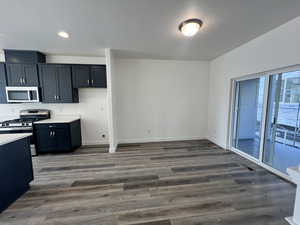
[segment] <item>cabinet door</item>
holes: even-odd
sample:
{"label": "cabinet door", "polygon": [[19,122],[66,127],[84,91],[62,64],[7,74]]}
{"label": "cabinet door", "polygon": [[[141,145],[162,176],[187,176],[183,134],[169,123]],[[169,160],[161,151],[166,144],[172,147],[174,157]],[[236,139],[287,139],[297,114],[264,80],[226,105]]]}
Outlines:
{"label": "cabinet door", "polygon": [[4,64],[0,64],[0,104],[3,103],[7,103],[6,97],[6,93],[5,88],[7,84],[6,81],[5,67]]}
{"label": "cabinet door", "polygon": [[37,69],[37,65],[35,64],[6,64],[7,69],[8,85],[9,86],[39,86]]}
{"label": "cabinet door", "polygon": [[[29,183],[34,179],[33,174],[32,158],[31,154],[30,143],[30,137],[29,137],[22,139],[20,142],[21,145],[19,149],[21,151],[23,150],[22,154],[24,154],[23,159],[23,165],[24,163],[23,170],[25,175],[24,178],[26,183]],[[22,143],[23,141],[23,145]]]}
{"label": "cabinet door", "polygon": [[24,81],[23,85],[26,86],[39,86],[38,77],[37,69],[37,65],[35,64],[24,64],[23,66],[23,70],[24,78],[23,76]]}
{"label": "cabinet door", "polygon": [[69,151],[71,148],[71,142],[69,128],[55,128],[54,132],[55,132],[54,136],[56,141],[56,145],[55,147],[56,151]]}
{"label": "cabinet door", "polygon": [[72,67],[63,65],[61,66],[57,66],[57,70],[58,86],[58,102],[63,103],[72,103],[73,101],[73,94],[72,83],[71,68]]}
{"label": "cabinet door", "polygon": [[90,85],[90,66],[86,65],[76,65],[72,66],[72,71],[73,87],[76,88],[82,88],[89,87]]}
{"label": "cabinet door", "polygon": [[8,86],[23,86],[23,75],[24,77],[23,70],[23,65],[21,64],[6,64],[7,72],[7,80]]}
{"label": "cabinet door", "polygon": [[57,73],[56,66],[54,65],[40,65],[39,68],[40,74],[39,72],[42,90],[42,101],[48,103],[54,103],[58,101],[57,98],[58,94],[57,93],[57,85],[58,87],[57,80]]}
{"label": "cabinet door", "polygon": [[100,65],[98,66],[91,66],[91,81],[92,87],[106,88],[107,87],[106,76],[106,66],[104,65]]}
{"label": "cabinet door", "polygon": [[52,129],[48,128],[37,128],[36,131],[37,151],[40,153],[51,152],[55,149],[56,145],[56,140]]}

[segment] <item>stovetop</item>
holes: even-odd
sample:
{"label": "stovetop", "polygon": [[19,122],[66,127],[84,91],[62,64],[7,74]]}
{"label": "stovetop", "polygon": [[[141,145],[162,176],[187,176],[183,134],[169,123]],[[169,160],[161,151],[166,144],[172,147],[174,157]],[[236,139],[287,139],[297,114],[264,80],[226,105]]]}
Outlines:
{"label": "stovetop", "polygon": [[0,123],[0,128],[5,127],[28,127],[32,126],[32,123],[38,120],[32,119],[28,119],[18,118],[20,119],[16,119],[4,121]]}
{"label": "stovetop", "polygon": [[42,110],[38,109],[40,110],[21,110],[20,113],[20,118],[0,122],[0,130],[11,129],[22,129],[20,128],[27,129],[32,129],[32,126],[34,122],[50,118],[50,111],[48,110]]}

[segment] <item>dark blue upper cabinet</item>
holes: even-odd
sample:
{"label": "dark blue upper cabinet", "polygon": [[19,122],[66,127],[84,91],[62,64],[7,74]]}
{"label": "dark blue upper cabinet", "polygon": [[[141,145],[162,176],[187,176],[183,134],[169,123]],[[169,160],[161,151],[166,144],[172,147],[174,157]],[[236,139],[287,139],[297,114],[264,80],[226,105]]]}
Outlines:
{"label": "dark blue upper cabinet", "polygon": [[98,65],[96,66],[91,66],[91,85],[92,87],[105,88],[107,87],[106,72],[106,66],[104,65]]}
{"label": "dark blue upper cabinet", "polygon": [[42,53],[37,51],[25,50],[24,50],[5,49],[4,48],[5,62],[10,63],[19,63],[30,64],[44,63],[46,62],[46,58],[45,54]]}
{"label": "dark blue upper cabinet", "polygon": [[78,91],[77,89],[73,89],[72,82],[71,70],[71,66],[65,65],[59,65],[55,68],[57,68],[57,85],[58,102],[61,103],[71,103],[78,102]]}
{"label": "dark blue upper cabinet", "polygon": [[8,86],[39,86],[38,74],[37,69],[37,65],[35,64],[17,64],[19,63],[13,64],[8,63],[6,64],[7,76],[7,82]]}
{"label": "dark blue upper cabinet", "polygon": [[39,65],[39,74],[42,90],[42,102],[51,103],[56,103],[57,101],[57,76],[56,67],[54,66],[49,66],[45,64],[43,65]]}
{"label": "dark blue upper cabinet", "polygon": [[106,66],[104,65],[73,65],[72,67],[73,83],[73,87],[76,88],[86,88],[90,87],[99,88],[105,88],[107,87],[106,80]]}
{"label": "dark blue upper cabinet", "polygon": [[88,65],[74,65],[73,64],[72,69],[73,87],[76,88],[83,88],[90,87],[91,82],[90,79],[90,66]]}
{"label": "dark blue upper cabinet", "polygon": [[39,64],[39,73],[42,90],[42,102],[47,103],[78,103],[78,90],[73,88],[72,81],[71,66],[67,65],[51,64]]}
{"label": "dark blue upper cabinet", "polygon": [[0,63],[0,104],[7,103],[6,97],[6,93],[5,88],[7,84],[6,78],[5,65],[2,63]]}

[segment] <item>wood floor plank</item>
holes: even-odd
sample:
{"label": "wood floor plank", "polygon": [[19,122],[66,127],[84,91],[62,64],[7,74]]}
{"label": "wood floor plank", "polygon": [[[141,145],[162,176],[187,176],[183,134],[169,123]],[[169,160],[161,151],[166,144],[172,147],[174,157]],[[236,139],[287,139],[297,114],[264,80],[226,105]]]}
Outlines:
{"label": "wood floor plank", "polygon": [[164,220],[162,221],[155,221],[143,223],[139,223],[137,224],[138,223],[132,224],[130,225],[171,225],[171,221],[169,220]]}
{"label": "wood floor plank", "polygon": [[217,164],[209,165],[197,166],[181,167],[177,167],[171,168],[173,172],[178,173],[183,172],[196,171],[203,170],[216,169],[229,168],[236,167],[240,167],[240,165],[236,163],[228,163],[224,164]]}
{"label": "wood floor plank", "polygon": [[95,165],[82,165],[68,166],[52,167],[46,167],[41,169],[40,172],[44,172],[59,171],[71,170],[82,169],[99,168],[112,167],[116,165],[114,164],[103,164],[97,165],[97,164]]}
{"label": "wood floor plank", "polygon": [[146,176],[137,176],[125,177],[109,179],[100,179],[84,180],[74,181],[71,186],[73,187],[80,186],[88,186],[99,185],[112,184],[123,183],[127,183],[139,181],[156,180],[158,180],[158,176],[156,175],[150,175]]}

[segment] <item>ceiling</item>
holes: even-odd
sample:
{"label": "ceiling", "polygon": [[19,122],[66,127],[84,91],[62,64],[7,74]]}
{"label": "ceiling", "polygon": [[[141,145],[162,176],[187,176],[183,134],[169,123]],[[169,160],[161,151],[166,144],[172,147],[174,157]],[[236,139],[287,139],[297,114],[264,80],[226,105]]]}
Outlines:
{"label": "ceiling", "polygon": [[[39,50],[46,53],[77,55],[103,55],[103,48],[117,49],[117,56],[122,57],[164,59],[199,60],[209,60],[225,53],[300,15],[300,0],[294,0],[47,0],[0,0],[1,9],[0,18],[0,48],[26,49]],[[192,38],[184,37],[178,30],[179,23],[186,19],[195,17],[204,20],[204,25],[200,32]],[[63,30],[70,34],[70,39],[65,40],[57,36],[57,32]]]}

